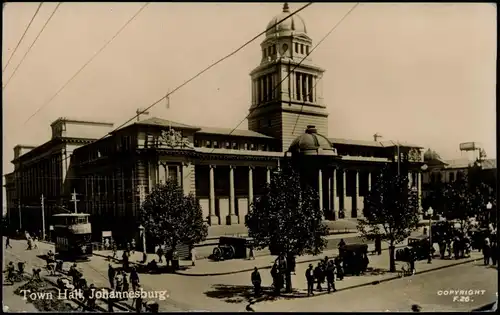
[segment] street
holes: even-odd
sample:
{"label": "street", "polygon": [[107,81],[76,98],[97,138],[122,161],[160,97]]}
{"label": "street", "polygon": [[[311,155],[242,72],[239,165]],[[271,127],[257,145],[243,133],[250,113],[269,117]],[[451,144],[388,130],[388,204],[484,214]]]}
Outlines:
{"label": "street", "polygon": [[[333,294],[309,298],[298,298],[258,303],[252,306],[256,311],[331,311],[350,310],[354,311],[387,310],[407,310],[409,305],[417,303],[425,308],[437,308],[443,299],[444,309],[465,310],[490,302],[492,295],[475,297],[468,305],[449,302],[442,296],[437,296],[436,291],[446,289],[482,289],[493,292],[497,287],[495,269],[470,264],[459,267],[452,267],[415,276],[405,279],[392,280],[375,286],[371,285],[359,288],[351,288]],[[238,312],[245,311],[249,301],[253,296],[253,290],[250,284],[250,271],[219,276],[189,276],[177,274],[140,274],[140,281],[145,291],[168,291],[169,297],[163,301],[158,301],[161,311],[192,311],[197,310]],[[11,240],[12,249],[5,250],[4,262],[23,260],[27,262],[26,270],[31,270],[32,266],[44,266],[45,262],[36,256],[45,253],[54,246],[46,243],[39,243],[39,250],[25,251],[26,242]],[[348,277],[341,281],[336,282],[338,290],[368,281],[381,280],[389,276],[384,270],[388,268],[388,254],[385,250],[381,255],[370,255],[370,265],[375,269],[369,274],[358,277]],[[101,287],[108,287],[107,268],[109,263],[106,258],[94,255],[89,262],[78,263],[78,267],[89,282]],[[302,290],[306,289],[304,273],[309,263],[297,264],[296,274],[293,278],[293,287]],[[24,303],[18,295],[4,294],[5,305],[18,305]],[[450,261],[435,260],[431,266],[424,262],[417,262],[417,270],[442,266]],[[271,286],[271,278],[268,269],[261,269],[263,287]],[[335,300],[343,302],[336,310]],[[359,296],[369,303],[359,303]],[[268,256],[270,265],[275,257]],[[246,261],[244,264],[253,265],[253,261]],[[205,262],[209,264],[218,264],[215,262]],[[26,303],[28,312],[30,305]]]}
{"label": "street", "polygon": [[[448,311],[467,312],[477,307],[490,303],[495,300],[498,286],[497,270],[491,267],[485,267],[479,262],[475,262],[404,278],[381,283],[375,286],[368,286],[315,297],[290,300],[279,300],[275,302],[264,302],[253,307],[255,311],[264,312],[292,311],[297,312],[376,312],[391,311],[410,312],[412,304],[417,304],[422,307],[422,312]],[[449,295],[444,295],[443,290],[485,290],[484,295],[463,295],[455,299]]]}

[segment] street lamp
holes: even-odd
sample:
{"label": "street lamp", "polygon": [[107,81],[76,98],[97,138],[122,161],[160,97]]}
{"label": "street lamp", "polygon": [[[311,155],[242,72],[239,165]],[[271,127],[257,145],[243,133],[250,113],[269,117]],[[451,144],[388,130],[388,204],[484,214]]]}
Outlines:
{"label": "street lamp", "polygon": [[427,212],[427,213],[429,217],[429,249],[428,262],[429,264],[432,263],[432,251],[433,247],[432,238],[432,233],[431,229],[432,225],[432,220],[433,210],[430,206]]}
{"label": "street lamp", "polygon": [[139,230],[142,237],[143,255],[143,261],[146,262],[147,258],[146,244],[145,229],[143,225],[142,224],[139,226]]}

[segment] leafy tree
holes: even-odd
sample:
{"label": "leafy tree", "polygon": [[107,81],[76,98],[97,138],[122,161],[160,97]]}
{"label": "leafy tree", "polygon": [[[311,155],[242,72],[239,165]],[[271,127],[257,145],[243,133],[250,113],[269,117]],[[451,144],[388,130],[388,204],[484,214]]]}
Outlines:
{"label": "leafy tree", "polygon": [[396,272],[394,252],[395,245],[402,242],[410,235],[412,231],[417,229],[419,218],[418,213],[419,209],[417,192],[413,191],[408,188],[408,179],[406,175],[399,175],[391,166],[387,165],[376,178],[375,182],[372,186],[371,190],[364,199],[364,208],[363,210],[364,218],[358,220],[358,229],[365,238],[373,240],[377,237],[389,243],[390,267],[391,272]]}
{"label": "leafy tree", "polygon": [[[323,237],[327,235],[328,229],[322,222],[323,211],[319,208],[319,194],[301,178],[300,174],[289,163],[283,163],[281,170],[273,173],[270,185],[266,185],[263,195],[253,203],[247,217],[246,225],[249,231],[249,236],[254,239],[256,249],[262,249],[268,247],[273,252],[281,253],[289,257],[293,257],[308,254],[318,255],[325,248],[327,240]],[[287,267],[286,280],[286,289],[288,293],[292,290],[291,277],[291,270]]]}
{"label": "leafy tree", "polygon": [[201,242],[206,239],[208,232],[208,228],[204,221],[201,207],[198,200],[191,194],[185,196],[182,190],[175,181],[167,181],[165,184],[156,186],[146,198],[141,208],[140,223],[144,226],[147,236],[156,244],[165,244],[175,249],[177,245],[182,244],[192,245]]}

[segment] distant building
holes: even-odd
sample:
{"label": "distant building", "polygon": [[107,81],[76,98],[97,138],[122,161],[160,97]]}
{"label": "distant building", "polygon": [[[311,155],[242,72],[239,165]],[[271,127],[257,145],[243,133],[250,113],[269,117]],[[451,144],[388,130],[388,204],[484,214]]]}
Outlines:
{"label": "distant building", "polygon": [[[311,164],[315,167],[310,175],[311,182],[318,192],[325,219],[330,220],[356,218],[362,216],[363,200],[370,188],[376,173],[386,164],[405,160],[410,162],[409,187],[415,187],[420,193],[422,156],[421,146],[391,141],[363,141],[328,138],[328,113],[322,97],[321,77],[324,71],[308,57],[300,64],[301,59],[311,51],[312,42],[301,16],[295,15],[268,31],[262,45],[262,58],[260,63],[251,73],[252,90],[248,130],[233,130],[229,128],[211,128],[186,124],[155,117],[146,118],[111,132],[112,124],[60,119],[53,124],[53,138],[48,142],[14,158],[15,172],[6,176],[10,198],[8,202],[9,218],[18,224],[20,212],[23,228],[39,230],[40,197],[42,193],[47,196],[47,214],[56,213],[60,204],[72,210],[70,199],[73,191],[78,193],[78,211],[90,213],[95,234],[109,230],[118,238],[137,231],[137,219],[141,202],[154,186],[168,179],[176,180],[186,194],[192,193],[199,199],[205,220],[212,225],[226,225],[243,224],[251,202],[262,193],[263,184],[270,181],[272,169],[277,169],[287,154],[313,157]],[[282,12],[270,21],[269,26],[289,15],[289,7],[285,5]]]}
{"label": "distant building", "polygon": [[488,159],[484,156],[479,156],[475,159],[465,158],[449,160],[443,160],[437,152],[429,149],[424,154],[424,162],[427,166],[427,170],[423,172],[422,176],[423,190],[423,195],[424,199],[428,195],[430,184],[441,182],[442,183],[447,183],[455,181],[462,173],[467,174],[470,168],[475,165],[480,167],[481,177],[484,182],[496,189],[497,181],[497,163],[496,159]]}

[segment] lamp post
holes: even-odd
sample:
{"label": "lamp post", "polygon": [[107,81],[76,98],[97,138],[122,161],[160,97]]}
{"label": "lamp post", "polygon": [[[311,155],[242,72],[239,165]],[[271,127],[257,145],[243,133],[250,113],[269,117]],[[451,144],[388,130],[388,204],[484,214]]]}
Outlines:
{"label": "lamp post", "polygon": [[427,212],[427,213],[429,216],[429,249],[428,262],[429,264],[432,263],[432,250],[433,246],[432,239],[432,229],[431,231],[432,225],[432,220],[433,210],[430,206]]}
{"label": "lamp post", "polygon": [[139,226],[139,230],[142,237],[143,255],[143,259],[145,263],[147,257],[146,244],[145,229],[143,225],[142,224]]}

